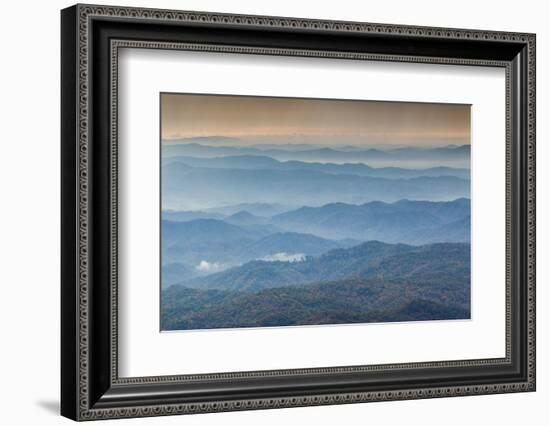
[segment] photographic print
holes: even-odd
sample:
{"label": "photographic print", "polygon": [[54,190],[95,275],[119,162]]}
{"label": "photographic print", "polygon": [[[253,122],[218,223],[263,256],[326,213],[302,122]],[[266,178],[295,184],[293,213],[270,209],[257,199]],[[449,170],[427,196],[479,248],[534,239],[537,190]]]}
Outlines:
{"label": "photographic print", "polygon": [[161,208],[161,331],[441,320],[470,319],[470,105],[353,100],[168,93],[160,93]]}

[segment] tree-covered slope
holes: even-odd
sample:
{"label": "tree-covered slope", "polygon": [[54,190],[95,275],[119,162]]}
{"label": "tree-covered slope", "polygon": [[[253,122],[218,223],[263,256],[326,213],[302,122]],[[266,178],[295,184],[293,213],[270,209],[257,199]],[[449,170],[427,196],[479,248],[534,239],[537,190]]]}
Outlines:
{"label": "tree-covered slope", "polygon": [[252,261],[238,267],[214,274],[181,282],[183,286],[202,289],[215,288],[227,290],[255,292],[263,289],[284,286],[293,286],[320,281],[335,280],[355,276],[374,277],[378,276],[387,279],[430,279],[439,275],[451,275],[454,280],[462,280],[469,276],[470,254],[470,245],[463,243],[444,243],[422,246],[410,246],[402,244],[387,244],[376,241],[371,241],[346,249],[336,249],[316,257],[308,257],[303,262],[276,262]]}
{"label": "tree-covered slope", "polygon": [[162,330],[187,329],[253,327],[379,322],[456,319],[465,319],[470,317],[470,290],[469,281],[448,285],[445,281],[426,283],[419,281],[388,281],[378,278],[352,278],[344,280],[265,289],[257,293],[244,293],[216,290],[200,290],[174,286],[162,293]]}

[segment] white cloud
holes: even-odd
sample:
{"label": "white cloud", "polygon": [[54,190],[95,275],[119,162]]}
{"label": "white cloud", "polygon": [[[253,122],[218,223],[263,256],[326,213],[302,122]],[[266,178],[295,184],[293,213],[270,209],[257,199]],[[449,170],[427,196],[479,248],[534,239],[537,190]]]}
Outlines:
{"label": "white cloud", "polygon": [[260,260],[267,261],[271,261],[292,262],[300,262],[305,260],[306,258],[305,254],[301,253],[289,254],[285,252],[279,252],[281,253],[277,253],[270,255],[266,256],[260,259]]}
{"label": "white cloud", "polygon": [[214,273],[222,269],[222,265],[220,263],[216,262],[209,262],[205,260],[202,260],[195,268],[197,271],[202,272]]}

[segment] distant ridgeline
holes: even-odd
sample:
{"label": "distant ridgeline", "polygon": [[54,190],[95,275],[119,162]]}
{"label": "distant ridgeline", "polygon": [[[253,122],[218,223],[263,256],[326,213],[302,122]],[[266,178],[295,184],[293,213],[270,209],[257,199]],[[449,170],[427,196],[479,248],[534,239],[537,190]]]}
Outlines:
{"label": "distant ridgeline", "polygon": [[335,202],[361,204],[371,201],[393,202],[404,199],[415,200],[448,201],[463,197],[470,198],[470,145],[426,149],[412,148],[403,148],[386,151],[374,149],[342,151],[331,148],[293,149],[201,145],[196,143],[186,144],[170,143],[162,146],[162,201],[164,209],[181,210],[191,210],[190,206],[217,206],[244,203],[264,202],[274,204],[292,204],[296,206],[318,206]]}
{"label": "distant ridgeline", "polygon": [[[470,160],[470,145],[451,145],[431,148],[409,147],[382,149],[354,146],[323,146],[308,144],[297,145],[293,144],[281,144],[245,146],[231,145],[227,143],[216,145],[207,145],[209,141],[202,138],[189,138],[163,144],[162,158],[188,157],[196,159],[228,158],[232,160],[236,157],[263,157],[261,168],[267,168],[268,161],[274,160],[278,162],[297,161],[328,163],[366,163],[372,165],[389,164],[393,165],[418,163],[422,167],[429,162],[454,167],[464,167],[469,168]],[[258,168],[257,163],[253,162],[245,168]],[[221,162],[227,162],[223,160],[214,165],[219,168]],[[201,167],[207,163],[200,163]],[[233,140],[234,144],[239,140]]]}

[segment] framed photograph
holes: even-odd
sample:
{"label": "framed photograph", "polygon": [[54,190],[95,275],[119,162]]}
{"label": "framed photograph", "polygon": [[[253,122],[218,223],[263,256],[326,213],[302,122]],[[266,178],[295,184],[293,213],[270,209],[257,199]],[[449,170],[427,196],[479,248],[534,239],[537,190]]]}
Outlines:
{"label": "framed photograph", "polygon": [[74,420],[84,420],[535,391],[535,35],[502,32],[84,5],[77,5],[61,11],[62,85],[62,342],[61,413]]}

